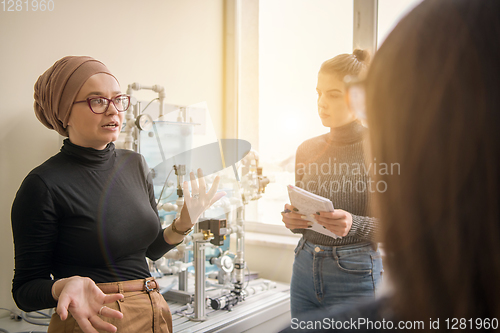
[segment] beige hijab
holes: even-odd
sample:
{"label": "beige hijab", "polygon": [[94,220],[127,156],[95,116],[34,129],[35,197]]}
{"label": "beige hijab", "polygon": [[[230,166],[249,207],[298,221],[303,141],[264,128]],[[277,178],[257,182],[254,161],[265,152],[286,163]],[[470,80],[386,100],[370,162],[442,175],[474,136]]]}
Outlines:
{"label": "beige hijab", "polygon": [[88,78],[99,73],[105,73],[114,77],[103,63],[97,60],[87,56],[67,56],[55,62],[53,66],[40,76],[34,86],[34,107],[35,113],[40,122],[50,129],[53,129],[63,136],[69,136],[66,129],[72,106],[79,91]]}

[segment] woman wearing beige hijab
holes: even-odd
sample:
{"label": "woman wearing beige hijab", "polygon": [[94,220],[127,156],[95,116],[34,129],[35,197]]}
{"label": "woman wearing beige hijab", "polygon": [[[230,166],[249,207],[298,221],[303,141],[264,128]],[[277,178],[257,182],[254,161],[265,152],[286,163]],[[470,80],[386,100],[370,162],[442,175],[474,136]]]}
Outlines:
{"label": "woman wearing beige hijab", "polygon": [[185,204],[178,219],[165,229],[161,228],[155,201],[151,176],[143,157],[132,151],[116,149],[113,143],[118,138],[125,112],[130,105],[130,96],[121,93],[120,85],[104,64],[90,57],[70,56],[59,60],[40,77],[35,85],[34,107],[37,118],[47,127],[67,137],[60,152],[30,172],[18,191],[12,207],[12,224],[15,248],[15,272],[12,292],[19,309],[26,311],[57,307],[47,332],[113,332],[117,331],[140,332],[172,332],[172,318],[167,304],[161,294],[156,281],[151,277],[145,258],[156,260],[183,240],[203,211],[224,195],[223,191],[216,194],[219,178],[207,192],[201,169],[197,171],[199,182],[191,172],[191,186],[196,195],[189,196],[188,183],[184,182]]}

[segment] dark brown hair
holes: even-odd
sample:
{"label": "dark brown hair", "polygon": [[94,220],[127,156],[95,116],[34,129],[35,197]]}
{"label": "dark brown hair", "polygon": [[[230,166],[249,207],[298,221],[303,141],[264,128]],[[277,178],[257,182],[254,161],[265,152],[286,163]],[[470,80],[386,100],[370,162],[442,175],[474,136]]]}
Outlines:
{"label": "dark brown hair", "polygon": [[352,54],[342,54],[335,56],[335,57],[325,61],[321,66],[319,72],[324,73],[334,74],[338,76],[341,80],[347,75],[358,76],[364,72],[367,68],[370,58],[369,53],[365,50],[359,49],[355,49]]}
{"label": "dark brown hair", "polygon": [[386,262],[389,269],[389,276],[395,288],[394,303],[396,311],[400,317],[426,320],[440,318],[442,323],[447,318],[500,318],[500,46],[500,0],[424,0],[398,24],[376,53],[367,77],[367,112],[373,156],[381,163],[400,163],[400,175],[376,175],[387,183],[387,192],[376,194],[381,220],[381,236],[387,251]]}

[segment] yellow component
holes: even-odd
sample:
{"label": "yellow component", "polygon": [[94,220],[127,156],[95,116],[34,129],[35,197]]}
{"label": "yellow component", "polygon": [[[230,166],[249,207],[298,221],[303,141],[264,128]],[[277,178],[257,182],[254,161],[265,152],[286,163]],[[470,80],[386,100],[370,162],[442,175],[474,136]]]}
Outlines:
{"label": "yellow component", "polygon": [[203,230],[203,235],[204,235],[203,239],[206,240],[210,239],[208,238],[212,238],[214,237],[213,233],[212,233],[208,230]]}

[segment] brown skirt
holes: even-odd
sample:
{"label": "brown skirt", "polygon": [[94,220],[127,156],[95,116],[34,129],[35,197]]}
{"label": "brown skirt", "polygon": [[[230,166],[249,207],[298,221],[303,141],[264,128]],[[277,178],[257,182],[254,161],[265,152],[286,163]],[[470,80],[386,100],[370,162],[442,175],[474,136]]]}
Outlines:
{"label": "brown skirt", "polygon": [[[172,333],[172,316],[168,304],[160,293],[158,289],[149,290],[127,291],[127,286],[136,285],[138,281],[144,282],[145,280],[134,280],[119,282],[96,284],[102,289],[110,289],[110,287],[116,286],[116,290],[121,292],[125,297],[121,300],[106,304],[107,307],[117,310],[123,313],[123,319],[110,318],[101,316],[103,320],[112,324],[117,327],[117,333]],[[62,321],[57,313],[53,313],[47,333],[81,333],[83,332],[75,320],[70,313],[65,321]],[[106,333],[104,331],[98,330],[98,332]],[[153,278],[148,278],[147,280],[153,280]]]}

